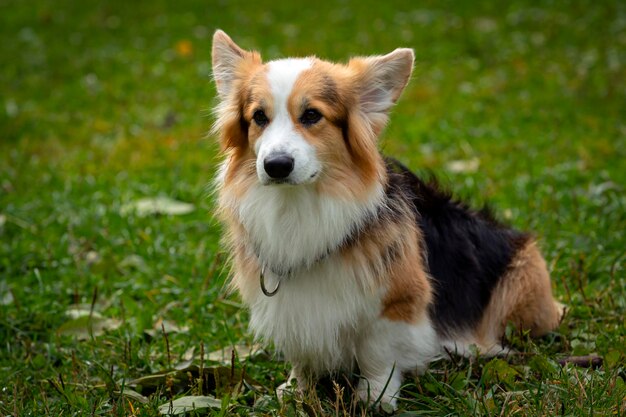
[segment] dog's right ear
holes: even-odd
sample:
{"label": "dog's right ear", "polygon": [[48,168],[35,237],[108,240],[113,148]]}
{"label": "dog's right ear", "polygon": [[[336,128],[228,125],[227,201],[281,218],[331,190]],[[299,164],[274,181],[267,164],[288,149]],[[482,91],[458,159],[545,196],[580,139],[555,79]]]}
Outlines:
{"label": "dog's right ear", "polygon": [[229,95],[234,81],[238,78],[245,69],[245,64],[262,63],[258,53],[244,50],[234,43],[230,37],[223,31],[218,29],[213,36],[212,53],[212,61],[213,75],[220,98],[224,99]]}

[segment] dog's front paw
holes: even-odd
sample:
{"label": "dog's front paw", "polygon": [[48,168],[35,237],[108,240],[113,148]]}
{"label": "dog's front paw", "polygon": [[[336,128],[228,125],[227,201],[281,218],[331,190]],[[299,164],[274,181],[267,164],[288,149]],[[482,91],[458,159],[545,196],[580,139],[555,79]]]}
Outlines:
{"label": "dog's front paw", "polygon": [[294,380],[285,382],[279,386],[276,390],[276,394],[281,403],[286,396],[297,394],[302,394],[302,389],[298,387],[295,378]]}
{"label": "dog's front paw", "polygon": [[304,391],[305,387],[303,378],[298,371],[294,368],[291,372],[286,382],[280,385],[276,390],[277,398],[282,402],[283,398],[287,395],[301,395]]}
{"label": "dog's front paw", "polygon": [[391,407],[395,411],[397,407],[397,399],[393,390],[386,389],[383,393],[384,386],[374,383],[370,384],[368,380],[362,378],[357,387],[357,395],[362,402],[368,405],[377,405],[383,408]]}

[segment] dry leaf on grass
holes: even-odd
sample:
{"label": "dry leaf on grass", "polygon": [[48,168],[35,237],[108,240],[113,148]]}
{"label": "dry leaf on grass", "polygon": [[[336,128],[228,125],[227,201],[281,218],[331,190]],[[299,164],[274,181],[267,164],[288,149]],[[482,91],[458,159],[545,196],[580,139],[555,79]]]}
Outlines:
{"label": "dry leaf on grass", "polygon": [[193,212],[196,207],[192,204],[183,202],[166,197],[149,197],[147,198],[142,198],[122,206],[120,210],[121,214],[126,215],[130,213],[134,213],[141,217],[146,217],[152,215],[184,215]]}
{"label": "dry leaf on grass", "polygon": [[200,410],[208,408],[221,408],[221,401],[212,396],[185,396],[163,404],[159,406],[159,413],[166,415],[177,415],[196,410]]}

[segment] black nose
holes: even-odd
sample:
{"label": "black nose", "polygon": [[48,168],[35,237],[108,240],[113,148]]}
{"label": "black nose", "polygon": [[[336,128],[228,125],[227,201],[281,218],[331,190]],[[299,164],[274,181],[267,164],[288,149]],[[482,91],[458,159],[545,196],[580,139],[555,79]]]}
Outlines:
{"label": "black nose", "polygon": [[293,170],[294,166],[294,159],[286,154],[278,154],[273,156],[267,157],[264,161],[264,168],[266,172],[271,178],[276,179],[286,179]]}

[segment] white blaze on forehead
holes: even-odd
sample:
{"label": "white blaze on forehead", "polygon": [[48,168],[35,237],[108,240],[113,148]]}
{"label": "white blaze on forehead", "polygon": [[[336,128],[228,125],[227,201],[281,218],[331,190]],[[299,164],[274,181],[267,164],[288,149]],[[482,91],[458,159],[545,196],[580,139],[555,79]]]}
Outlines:
{"label": "white blaze on forehead", "polygon": [[274,155],[283,154],[293,159],[294,166],[286,181],[292,184],[303,184],[313,181],[320,170],[320,164],[316,156],[315,149],[297,130],[288,109],[287,102],[296,81],[305,70],[311,68],[313,61],[309,58],[297,58],[272,61],[268,63],[267,79],[270,87],[273,103],[273,114],[269,115],[270,121],[255,144],[255,152],[257,156],[256,166],[259,179],[264,185],[272,182],[264,168],[264,161]]}
{"label": "white blaze on forehead", "polygon": [[312,60],[308,58],[292,58],[288,59],[283,59],[269,62],[267,76],[275,103],[275,112],[280,113],[286,109],[286,103],[289,96],[297,79],[304,70],[311,68],[312,64]]}

